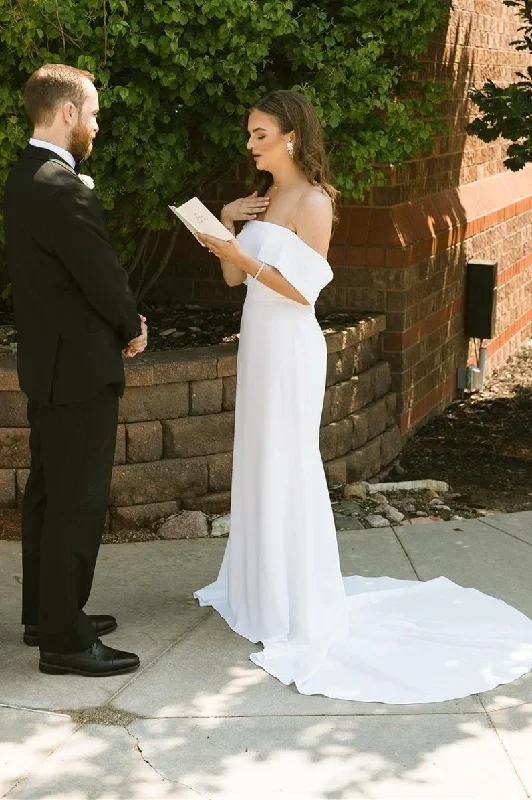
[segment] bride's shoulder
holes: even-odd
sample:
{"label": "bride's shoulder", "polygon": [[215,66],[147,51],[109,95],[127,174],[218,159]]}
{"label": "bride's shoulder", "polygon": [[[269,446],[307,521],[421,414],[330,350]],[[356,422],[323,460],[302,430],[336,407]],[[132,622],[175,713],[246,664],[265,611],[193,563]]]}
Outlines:
{"label": "bride's shoulder", "polygon": [[330,197],[321,185],[308,185],[303,191],[300,200],[300,209],[312,212],[332,213],[332,202]]}
{"label": "bride's shoulder", "polygon": [[296,221],[296,232],[305,242],[326,258],[332,229],[333,211],[331,199],[320,186],[309,186],[302,194],[298,205]]}

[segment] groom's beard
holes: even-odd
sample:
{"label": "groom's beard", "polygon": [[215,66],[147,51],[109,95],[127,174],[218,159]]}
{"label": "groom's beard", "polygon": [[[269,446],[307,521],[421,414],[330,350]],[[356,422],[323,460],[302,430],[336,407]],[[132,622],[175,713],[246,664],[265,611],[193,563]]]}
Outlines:
{"label": "groom's beard", "polygon": [[69,146],[69,150],[77,162],[79,162],[87,158],[90,154],[92,150],[92,143],[93,137],[91,129],[86,125],[80,122],[79,121],[72,131]]}

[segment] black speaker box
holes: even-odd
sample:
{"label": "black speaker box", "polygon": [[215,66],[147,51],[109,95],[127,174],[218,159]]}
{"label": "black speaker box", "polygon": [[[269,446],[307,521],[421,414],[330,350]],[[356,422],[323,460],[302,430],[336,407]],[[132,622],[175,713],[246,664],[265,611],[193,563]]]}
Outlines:
{"label": "black speaker box", "polygon": [[495,334],[497,282],[497,261],[474,259],[468,262],[466,274],[465,315],[464,325],[466,337],[491,340]]}

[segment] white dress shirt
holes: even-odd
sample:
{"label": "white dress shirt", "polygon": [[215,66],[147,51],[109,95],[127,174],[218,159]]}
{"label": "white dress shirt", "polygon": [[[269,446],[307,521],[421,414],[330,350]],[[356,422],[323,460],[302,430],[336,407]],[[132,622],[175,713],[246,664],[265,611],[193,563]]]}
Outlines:
{"label": "white dress shirt", "polygon": [[55,144],[42,140],[36,139],[32,137],[29,142],[30,145],[53,151],[69,164],[74,170],[76,163],[74,157],[69,151]]}

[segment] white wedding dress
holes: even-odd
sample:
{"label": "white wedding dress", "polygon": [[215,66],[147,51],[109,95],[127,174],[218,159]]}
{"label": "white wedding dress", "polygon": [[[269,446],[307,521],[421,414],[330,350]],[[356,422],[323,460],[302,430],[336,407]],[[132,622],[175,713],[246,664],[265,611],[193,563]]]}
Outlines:
{"label": "white wedding dress", "polygon": [[288,229],[262,220],[247,223],[238,237],[243,250],[277,269],[311,303],[308,307],[289,300],[249,277],[239,345],[230,535],[217,581],[195,593],[200,604],[214,607],[234,631],[252,642],[263,642],[263,651],[251,654],[251,660],[285,684],[294,683],[302,694],[321,694],[333,698],[401,704],[442,701],[484,691],[523,675],[532,668],[532,621],[506,603],[441,577],[426,582],[354,576],[342,579],[333,517],[319,449],[319,429],[326,375],[326,344],[312,307],[321,289],[333,278],[328,262]]}

